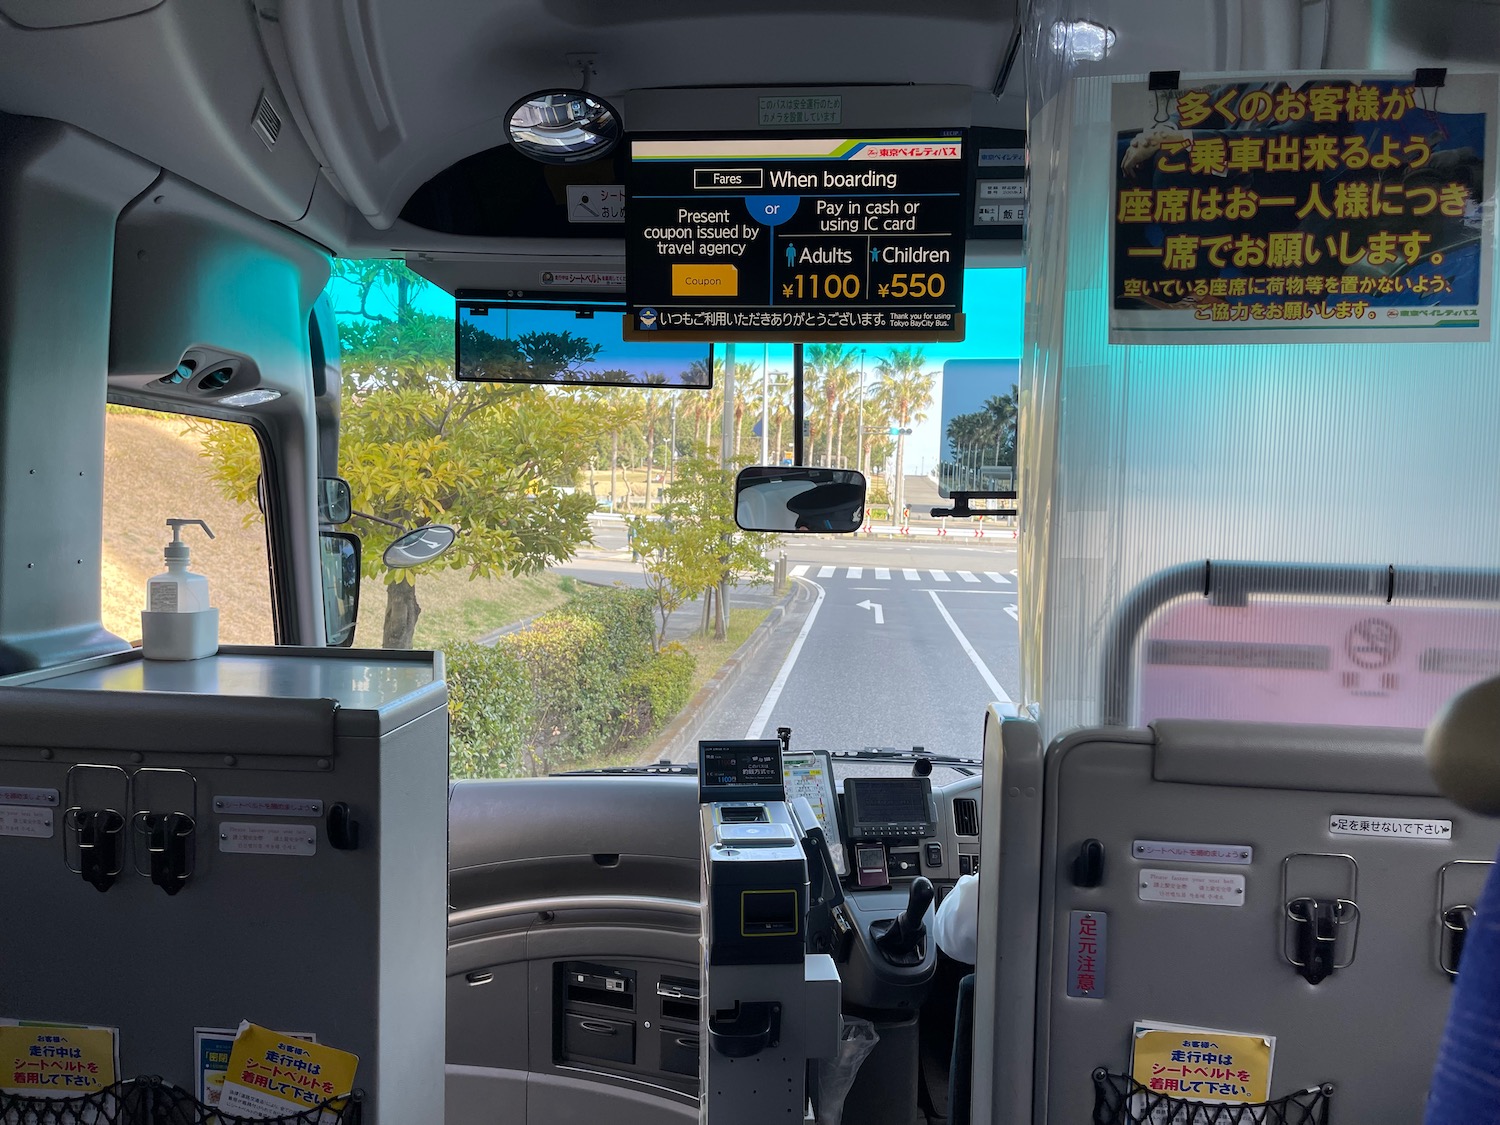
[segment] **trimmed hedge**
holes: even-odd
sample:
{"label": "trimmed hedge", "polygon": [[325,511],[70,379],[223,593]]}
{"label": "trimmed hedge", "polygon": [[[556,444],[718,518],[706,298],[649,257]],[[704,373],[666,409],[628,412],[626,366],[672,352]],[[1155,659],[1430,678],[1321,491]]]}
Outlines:
{"label": "trimmed hedge", "polygon": [[509,777],[524,774],[523,757],[527,734],[533,726],[532,699],[526,672],[516,654],[507,646],[485,647],[466,642],[449,646],[445,653],[449,699],[450,733],[450,773],[453,778]]}
{"label": "trimmed hedge", "polygon": [[630,728],[627,737],[658,731],[689,702],[692,679],[696,664],[695,658],[681,646],[674,643],[666,646],[646,663],[632,670],[623,681],[625,710]]}
{"label": "trimmed hedge", "polygon": [[655,627],[652,598],[648,591],[622,588],[589,588],[557,609],[539,617],[524,628],[501,637],[493,649],[460,643],[447,651],[450,698],[451,773],[454,778],[532,776],[579,767],[665,725],[687,703],[696,660],[675,643],[657,654],[652,648]]}

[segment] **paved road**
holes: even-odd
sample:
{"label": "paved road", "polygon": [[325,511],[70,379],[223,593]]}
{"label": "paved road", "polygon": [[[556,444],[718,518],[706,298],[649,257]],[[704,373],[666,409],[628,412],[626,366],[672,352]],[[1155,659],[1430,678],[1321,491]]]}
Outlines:
{"label": "paved road", "polygon": [[793,573],[806,589],[782,634],[753,659],[731,691],[716,702],[709,729],[727,738],[771,735],[779,725],[792,726],[795,746],[822,749],[920,745],[939,753],[973,753],[979,751],[984,707],[991,701],[1019,696],[1019,662],[1014,549],[957,550],[950,548],[866,543],[788,547]]}

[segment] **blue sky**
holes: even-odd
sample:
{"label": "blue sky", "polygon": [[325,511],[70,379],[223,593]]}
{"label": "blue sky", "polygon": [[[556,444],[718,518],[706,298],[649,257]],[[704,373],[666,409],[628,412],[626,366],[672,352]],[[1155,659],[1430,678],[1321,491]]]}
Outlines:
{"label": "blue sky", "polygon": [[[1018,359],[1021,355],[1025,270],[1013,269],[965,269],[964,298],[968,339],[963,344],[931,344],[921,347],[927,366],[934,375],[934,397],[926,421],[918,424],[908,442],[906,458],[910,473],[922,473],[934,467],[940,453],[942,405],[942,368],[947,360]],[[771,372],[791,370],[791,345],[736,345],[736,364],[769,362]],[[416,300],[419,307],[437,315],[454,316],[455,299],[433,286],[427,286]],[[873,382],[877,360],[888,353],[890,345],[864,345],[867,382]],[[991,391],[971,384],[964,391],[965,400],[978,393],[981,401],[990,394],[1008,393],[1014,377],[1004,376]],[[349,307],[351,289],[336,279],[329,286],[336,307]],[[376,311],[383,311],[372,301]]]}

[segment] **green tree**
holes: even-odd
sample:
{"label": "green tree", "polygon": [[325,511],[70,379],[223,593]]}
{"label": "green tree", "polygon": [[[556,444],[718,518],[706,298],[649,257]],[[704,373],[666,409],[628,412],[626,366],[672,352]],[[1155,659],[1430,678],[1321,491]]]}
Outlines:
{"label": "green tree", "polygon": [[[921,347],[906,346],[895,348],[877,362],[879,377],[877,396],[894,426],[904,429],[925,419],[927,407],[931,401],[934,379],[933,373],[922,371],[926,359]],[[904,474],[904,434],[897,437],[893,495],[895,514],[898,518],[905,505]]]}
{"label": "green tree", "polygon": [[[416,577],[428,570],[467,568],[471,577],[530,573],[568,557],[591,536],[585,519],[593,504],[587,494],[565,495],[559,487],[573,485],[587,450],[594,412],[587,398],[529,385],[458,382],[453,377],[453,319],[421,311],[415,303],[426,283],[398,262],[340,261],[334,272],[354,289],[355,308],[341,310],[342,379],[340,469],[351,488],[356,527],[366,539],[365,576],[384,578],[389,589],[381,644],[391,648],[410,648],[421,609],[416,595]],[[490,358],[549,377],[588,358],[589,343],[565,333],[510,342],[489,336]],[[386,541],[408,529],[438,522],[453,524],[460,534],[452,552],[422,567],[391,571],[380,558]],[[215,477],[232,497],[254,497],[258,468],[242,452],[209,436],[204,445],[216,463]]]}
{"label": "green tree", "polygon": [[716,459],[702,451],[678,460],[676,480],[664,490],[656,519],[637,517],[631,523],[634,546],[640,554],[647,585],[655,600],[658,616],[657,647],[664,642],[669,614],[696,596],[704,596],[705,608],[702,631],[706,634],[712,619],[717,640],[727,636],[727,593],[736,576],[769,577],[770,569],[765,554],[772,536],[739,530],[733,519],[734,468],[720,468]]}

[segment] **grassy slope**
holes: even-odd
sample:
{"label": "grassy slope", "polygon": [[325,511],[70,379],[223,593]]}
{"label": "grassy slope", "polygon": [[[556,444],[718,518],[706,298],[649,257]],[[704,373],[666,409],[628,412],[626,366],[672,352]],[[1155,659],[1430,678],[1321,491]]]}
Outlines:
{"label": "grassy slope", "polygon": [[[239,505],[224,498],[209,476],[209,463],[201,454],[199,441],[182,420],[141,411],[114,410],[106,416],[106,448],[104,548],[101,582],[104,627],[132,641],[139,638],[146,579],[164,570],[162,549],[171,536],[165,522],[168,517],[203,518],[217,535],[211,542],[196,528],[185,532],[192,547],[191,569],[209,578],[211,600],[221,611],[221,643],[265,644],[273,641],[264,527],[253,505]],[[418,578],[418,599],[423,609],[414,642],[420,647],[440,647],[456,640],[476,638],[495,628],[539,613],[566,600],[568,583],[551,574],[471,581],[464,571],[447,571]],[[385,606],[385,589],[381,580],[364,580],[357,644],[379,647]],[[246,513],[255,515],[252,526],[243,525]]]}

